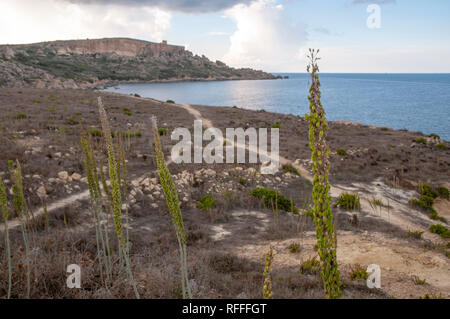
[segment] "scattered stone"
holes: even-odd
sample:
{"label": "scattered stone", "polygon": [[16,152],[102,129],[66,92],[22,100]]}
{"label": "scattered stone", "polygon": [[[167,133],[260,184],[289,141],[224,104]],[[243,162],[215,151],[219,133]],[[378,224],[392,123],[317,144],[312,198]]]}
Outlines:
{"label": "scattered stone", "polygon": [[71,176],[72,180],[75,181],[80,181],[81,179],[81,175],[77,173],[73,173]]}
{"label": "scattered stone", "polygon": [[45,198],[47,193],[45,188],[44,186],[40,186],[37,190],[37,192],[36,192],[39,198],[40,197],[41,199]]}
{"label": "scattered stone", "polygon": [[68,172],[66,171],[62,171],[58,173],[58,178],[64,181],[67,181],[69,177]]}

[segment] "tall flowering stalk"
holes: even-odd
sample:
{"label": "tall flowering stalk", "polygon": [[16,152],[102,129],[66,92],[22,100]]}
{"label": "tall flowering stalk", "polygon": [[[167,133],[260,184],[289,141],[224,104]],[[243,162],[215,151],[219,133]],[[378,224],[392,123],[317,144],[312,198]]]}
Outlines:
{"label": "tall flowering stalk", "polygon": [[265,267],[263,275],[264,276],[263,297],[265,299],[272,299],[273,294],[272,291],[272,280],[271,278],[273,258],[273,248],[270,244],[269,249],[269,250],[266,255],[265,260]]}
{"label": "tall flowering stalk", "polygon": [[11,296],[12,280],[12,273],[11,252],[9,234],[8,224],[9,210],[7,200],[7,196],[6,189],[3,182],[0,177],[0,209],[4,225],[5,243],[8,265],[8,288],[7,297],[9,300]]}
{"label": "tall flowering stalk", "polygon": [[308,98],[309,102],[310,114],[305,116],[309,121],[309,137],[310,147],[312,151],[312,167],[314,174],[312,195],[314,203],[313,211],[314,215],[314,221],[316,228],[316,235],[318,247],[318,253],[321,260],[321,276],[323,281],[325,293],[327,298],[338,298],[341,296],[340,287],[341,283],[336,254],[337,241],[331,206],[330,186],[328,180],[328,175],[330,167],[329,158],[330,151],[326,141],[328,126],[324,109],[321,103],[320,81],[318,76],[319,68],[317,62],[320,58],[318,56],[319,50],[310,49],[308,57],[309,61],[307,71],[311,73],[311,85]]}
{"label": "tall flowering stalk", "polygon": [[30,252],[30,248],[27,229],[28,215],[24,193],[23,189],[22,172],[20,164],[18,160],[16,160],[15,167],[14,169],[14,161],[9,161],[8,163],[11,179],[14,183],[12,188],[13,198],[13,206],[16,213],[21,221],[22,221],[21,226],[25,249],[26,259],[26,278],[27,284],[26,297],[30,299],[31,283],[31,271]]}
{"label": "tall flowering stalk", "polygon": [[187,261],[187,238],[182,215],[177,191],[172,177],[165,161],[164,152],[163,154],[157,123],[156,116],[151,117],[154,140],[157,165],[161,185],[165,196],[172,222],[175,226],[179,249],[181,268],[183,298],[187,298],[192,299],[192,295],[188,278]]}
{"label": "tall flowering stalk", "polygon": [[124,257],[126,265],[127,272],[135,293],[136,298],[140,298],[131,269],[129,257],[128,244],[125,237],[123,236],[122,213],[122,196],[118,171],[118,166],[114,149],[109,122],[100,96],[98,97],[99,115],[106,144],[108,159],[109,176],[111,185],[111,195],[113,215],[114,225],[119,247],[119,253]]}
{"label": "tall flowering stalk", "polygon": [[99,214],[102,203],[101,198],[101,191],[97,171],[95,156],[91,143],[86,137],[82,136],[81,139],[81,143],[85,158],[85,165],[88,181],[88,185],[90,194],[92,210],[94,219],[94,224],[96,232],[97,253],[100,264],[100,274],[103,282],[103,271],[102,258],[105,269],[106,275],[106,286],[108,286],[111,279],[111,264],[109,250],[108,230],[106,225],[106,223],[104,233],[102,229],[102,225]]}

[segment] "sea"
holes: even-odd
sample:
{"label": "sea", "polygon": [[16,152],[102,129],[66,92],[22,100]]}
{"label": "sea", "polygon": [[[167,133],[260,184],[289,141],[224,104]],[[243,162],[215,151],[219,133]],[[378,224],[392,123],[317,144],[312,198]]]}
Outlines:
{"label": "sea", "polygon": [[[450,141],[450,74],[342,74],[320,73],[322,99],[328,121],[342,120],[358,122],[364,124],[419,131],[425,134],[435,133],[445,140]],[[127,83],[107,88],[106,91],[128,94],[135,94],[164,101],[172,100],[177,103],[216,106],[235,106],[246,109],[259,110],[304,116],[310,110],[307,98],[311,80],[307,73],[272,73],[287,78],[275,80],[256,80],[154,83]]]}

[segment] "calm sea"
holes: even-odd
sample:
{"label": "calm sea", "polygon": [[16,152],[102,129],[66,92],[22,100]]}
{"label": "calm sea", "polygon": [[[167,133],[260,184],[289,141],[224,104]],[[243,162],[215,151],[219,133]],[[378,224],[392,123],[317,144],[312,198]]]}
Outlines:
{"label": "calm sea", "polygon": [[[450,74],[330,74],[322,73],[320,77],[322,88],[322,101],[329,120],[346,120],[381,126],[418,131],[428,134],[436,133],[446,140],[450,141]],[[307,96],[309,87],[309,79],[307,74],[295,74],[279,73],[283,76],[288,75],[289,79],[278,80],[187,82],[138,84],[124,84],[106,89],[109,91],[130,94],[136,93],[144,97],[149,97],[164,101],[170,99],[180,103],[220,106],[234,106],[256,110],[263,109],[270,111],[303,116],[308,110]]]}

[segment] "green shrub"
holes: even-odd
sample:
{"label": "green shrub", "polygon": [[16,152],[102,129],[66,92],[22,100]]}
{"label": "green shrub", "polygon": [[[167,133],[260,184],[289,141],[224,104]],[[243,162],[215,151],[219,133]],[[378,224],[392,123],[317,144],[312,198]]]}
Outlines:
{"label": "green shrub", "polygon": [[138,94],[134,94],[135,97],[140,97],[138,98],[142,97]]}
{"label": "green shrub", "polygon": [[26,119],[27,117],[28,116],[24,113],[19,113],[15,115],[15,118],[18,119]]}
{"label": "green shrub", "polygon": [[415,142],[418,143],[426,145],[427,144],[427,140],[426,139],[422,137],[417,137],[419,138],[416,138]]}
{"label": "green shrub", "polygon": [[440,136],[436,134],[433,133],[429,135],[430,138],[434,138],[440,140]]}
{"label": "green shrub", "polygon": [[300,245],[297,243],[294,243],[290,244],[288,248],[291,253],[296,253],[300,252]]}
{"label": "green shrub", "polygon": [[422,231],[412,231],[408,230],[408,236],[412,237],[416,239],[421,239],[422,236],[424,232]]}
{"label": "green shrub", "polygon": [[358,194],[353,194],[344,192],[338,197],[337,202],[334,207],[344,208],[345,209],[355,210],[360,208],[360,199]]}
{"label": "green shrub", "polygon": [[87,133],[93,137],[101,137],[103,136],[103,132],[101,130],[95,129],[89,129],[88,128]]}
{"label": "green shrub", "polygon": [[280,121],[276,120],[278,121],[274,121],[276,122],[272,125],[272,128],[276,128],[280,129]]}
{"label": "green shrub", "polygon": [[288,172],[294,174],[298,176],[301,176],[300,172],[292,165],[290,164],[286,164],[282,166],[283,170],[283,171],[287,173]]}
{"label": "green shrub", "polygon": [[132,114],[131,110],[130,110],[127,108],[123,108],[123,111],[125,115],[131,116]]}
{"label": "green shrub", "polygon": [[273,208],[277,207],[279,209],[289,212],[298,213],[298,209],[295,206],[293,201],[288,199],[283,195],[275,190],[268,189],[262,188],[255,188],[250,194],[256,197],[263,199],[264,204],[266,207]]}
{"label": "green shrub", "polygon": [[316,258],[318,257],[313,257],[303,262],[300,266],[300,273],[305,274],[315,274],[320,272],[320,263]]}
{"label": "green shrub", "polygon": [[430,218],[430,219],[434,220],[438,220],[442,222],[447,223],[447,222],[446,218],[443,217],[438,215],[438,213],[433,209],[431,209]]}
{"label": "green shrub", "polygon": [[346,150],[341,148],[340,148],[336,150],[336,153],[341,156],[346,156],[347,154]]}
{"label": "green shrub", "polygon": [[447,146],[441,143],[440,144],[436,144],[434,147],[441,150],[447,150]]}
{"label": "green shrub", "polygon": [[436,294],[432,292],[433,293],[427,294],[426,294],[422,297],[419,298],[421,299],[443,299],[442,294],[436,295]]}
{"label": "green shrub", "polygon": [[434,191],[430,186],[426,184],[423,184],[419,186],[419,193],[426,196],[432,197],[433,199],[439,196],[438,192]]}
{"label": "green shrub", "polygon": [[75,119],[74,119],[71,117],[70,117],[66,119],[66,124],[71,125],[75,125],[79,124],[79,121]]}
{"label": "green shrub", "polygon": [[414,275],[413,277],[413,281],[415,285],[424,285],[426,283],[426,279],[423,279],[423,280],[418,277],[419,276]]}
{"label": "green shrub", "polygon": [[434,224],[436,225],[431,225],[429,229],[430,229],[431,232],[439,235],[444,238],[450,238],[450,230],[449,230],[445,227],[440,224]]}
{"label": "green shrub", "polygon": [[163,128],[159,128],[158,131],[159,135],[162,136],[166,136],[167,134],[167,129]]}
{"label": "green shrub", "polygon": [[38,104],[40,104],[42,102],[38,99],[33,99],[32,102]]}
{"label": "green shrub", "polygon": [[166,103],[175,104],[175,102],[174,101],[169,99],[169,100],[166,101]]}
{"label": "green shrub", "polygon": [[368,276],[368,274],[365,268],[358,264],[355,264],[351,269],[350,278],[353,280],[367,280]]}
{"label": "green shrub", "polygon": [[239,183],[244,186],[247,184],[246,180],[245,179],[241,177],[239,180]]}
{"label": "green shrub", "polygon": [[203,210],[208,210],[217,206],[215,201],[210,194],[209,194],[200,198],[197,202],[197,207]]}
{"label": "green shrub", "polygon": [[450,193],[448,189],[444,186],[439,186],[437,189],[438,192],[440,197],[448,199],[450,199]]}

